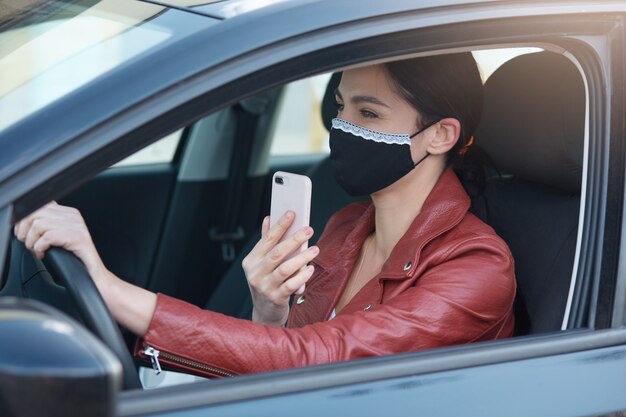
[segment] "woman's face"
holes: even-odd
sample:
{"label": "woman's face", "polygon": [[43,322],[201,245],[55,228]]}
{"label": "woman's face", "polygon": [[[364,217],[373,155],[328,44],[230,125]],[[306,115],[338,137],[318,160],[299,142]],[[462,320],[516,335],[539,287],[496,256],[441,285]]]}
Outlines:
{"label": "woman's face", "polygon": [[336,91],[336,98],[338,105],[338,117],[363,127],[387,133],[412,134],[420,130],[420,118],[417,111],[394,91],[392,84],[386,71],[382,65],[374,65],[366,67],[344,71],[339,85]]}

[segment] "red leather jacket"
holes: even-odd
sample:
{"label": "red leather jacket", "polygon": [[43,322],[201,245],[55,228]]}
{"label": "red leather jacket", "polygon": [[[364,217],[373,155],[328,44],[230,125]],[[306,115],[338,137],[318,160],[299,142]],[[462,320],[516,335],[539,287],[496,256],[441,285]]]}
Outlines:
{"label": "red leather jacket", "polygon": [[150,326],[139,347],[139,356],[147,346],[158,350],[160,361],[199,375],[231,375],[289,368],[508,337],[512,335],[514,322],[512,309],[516,288],[512,256],[507,246],[492,229],[468,212],[469,198],[452,170],[448,169],[442,175],[425,202],[421,212],[395,247],[378,275],[362,288],[334,319],[327,320],[344,288],[364,240],[374,230],[374,207],[369,203],[358,203],[347,206],[332,217],[319,240],[320,253],[314,261],[315,272],[299,302],[294,302],[286,328],[274,327],[221,315],[160,294]]}

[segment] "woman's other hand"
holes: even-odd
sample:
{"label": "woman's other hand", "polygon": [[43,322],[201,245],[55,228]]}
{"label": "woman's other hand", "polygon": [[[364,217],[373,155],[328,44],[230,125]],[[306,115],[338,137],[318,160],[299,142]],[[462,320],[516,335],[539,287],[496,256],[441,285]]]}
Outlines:
{"label": "woman's other hand", "polygon": [[253,303],[253,321],[260,322],[265,324],[281,326],[285,324],[289,311],[289,300],[292,294],[304,291],[304,285],[313,274],[314,266],[305,266],[319,254],[319,247],[313,246],[294,256],[289,257],[296,251],[313,235],[313,230],[310,226],[303,228],[281,243],[280,240],[295,218],[295,214],[291,211],[284,214],[277,223],[270,229],[268,216],[264,219],[262,227],[262,236],[260,240],[250,253],[244,259],[242,264],[251,292]]}
{"label": "woman's other hand", "polygon": [[14,232],[17,238],[41,260],[44,256],[46,251],[52,246],[61,247],[75,254],[85,265],[90,275],[95,279],[103,274],[105,267],[96,249],[83,218],[78,210],[74,208],[60,205],[55,202],[50,202],[15,225]]}

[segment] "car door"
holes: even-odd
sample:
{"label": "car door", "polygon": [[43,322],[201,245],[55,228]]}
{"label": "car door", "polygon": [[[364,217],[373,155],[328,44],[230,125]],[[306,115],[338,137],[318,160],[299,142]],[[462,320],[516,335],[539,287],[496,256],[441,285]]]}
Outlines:
{"label": "car door", "polygon": [[[158,412],[167,415],[277,415],[297,412],[304,415],[335,414],[348,412],[363,415],[379,415],[381,411],[394,414],[477,415],[609,415],[626,407],[621,395],[624,388],[624,344],[626,333],[621,328],[624,316],[621,298],[615,293],[619,280],[616,238],[622,232],[593,220],[595,231],[591,232],[589,221],[599,213],[621,219],[620,203],[612,204],[623,200],[623,178],[618,174],[605,183],[598,177],[612,167],[622,171],[621,150],[600,160],[599,148],[621,147],[624,126],[615,117],[623,108],[623,73],[621,63],[605,58],[613,54],[600,45],[610,39],[623,42],[623,25],[619,23],[611,28],[595,26],[600,15],[574,16],[566,14],[555,16],[535,16],[501,21],[495,26],[521,32],[532,27],[526,36],[536,40],[549,35],[557,23],[570,27],[567,32],[594,32],[595,46],[578,43],[586,36],[572,38],[560,45],[573,54],[585,77],[588,88],[588,160],[586,176],[586,188],[577,263],[577,284],[573,289],[568,328],[581,328],[576,330],[464,347],[458,347],[316,367],[311,369],[276,372],[269,375],[244,377],[237,380],[213,382],[186,387],[184,395],[178,395],[178,390],[123,394],[120,415],[150,415]],[[603,88],[608,84],[593,78],[601,73],[609,77],[615,93],[609,93]],[[372,46],[371,40],[350,44],[351,52],[366,44]],[[590,47],[597,50],[596,59],[587,60]],[[464,27],[462,33],[476,35],[471,26]],[[593,181],[604,184],[601,189],[593,189]],[[595,204],[599,201],[605,201],[602,210]],[[384,38],[386,47],[392,43],[391,38]],[[592,240],[595,256],[588,251]],[[606,124],[606,131],[595,123]],[[612,51],[621,57],[618,47]],[[483,26],[482,31],[495,35]]]}

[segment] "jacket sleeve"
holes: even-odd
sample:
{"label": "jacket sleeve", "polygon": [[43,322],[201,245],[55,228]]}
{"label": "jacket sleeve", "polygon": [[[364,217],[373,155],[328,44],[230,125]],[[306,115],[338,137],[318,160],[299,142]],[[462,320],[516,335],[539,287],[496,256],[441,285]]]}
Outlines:
{"label": "jacket sleeve", "polygon": [[361,310],[338,315],[330,321],[316,323],[297,328],[272,327],[203,310],[187,303],[159,294],[157,306],[149,328],[142,343],[197,362],[205,363],[233,374],[252,373],[410,351],[509,336],[512,331],[512,307],[515,294],[515,284],[512,259],[505,245],[496,239],[479,237],[449,251],[440,263],[425,271],[414,285],[395,297],[366,311]]}

